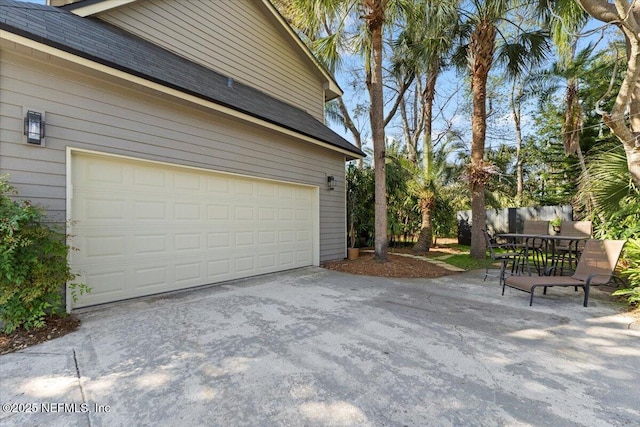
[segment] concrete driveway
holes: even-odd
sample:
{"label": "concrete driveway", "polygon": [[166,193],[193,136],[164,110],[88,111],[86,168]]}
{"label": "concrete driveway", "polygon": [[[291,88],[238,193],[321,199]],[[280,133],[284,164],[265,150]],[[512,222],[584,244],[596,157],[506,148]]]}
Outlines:
{"label": "concrete driveway", "polygon": [[640,332],[629,325],[633,321],[596,292],[588,308],[581,307],[582,294],[555,288],[528,307],[528,295],[511,289],[502,298],[496,281],[482,282],[482,273],[474,272],[433,280],[359,277],[311,267],[192,291],[116,304],[81,313],[82,327],[76,333],[0,358],[0,424],[15,426],[123,426],[336,425],[410,426],[515,425],[584,426],[640,425]]}

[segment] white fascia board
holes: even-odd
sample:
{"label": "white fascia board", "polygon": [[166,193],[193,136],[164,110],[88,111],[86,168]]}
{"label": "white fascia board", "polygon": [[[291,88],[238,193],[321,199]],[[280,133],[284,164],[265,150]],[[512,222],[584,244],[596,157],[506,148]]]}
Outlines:
{"label": "white fascia board", "polygon": [[84,17],[91,16],[113,9],[127,5],[135,2],[139,0],[102,0],[102,1],[92,4],[86,6],[82,6],[75,8],[67,9],[71,12],[79,16]]}

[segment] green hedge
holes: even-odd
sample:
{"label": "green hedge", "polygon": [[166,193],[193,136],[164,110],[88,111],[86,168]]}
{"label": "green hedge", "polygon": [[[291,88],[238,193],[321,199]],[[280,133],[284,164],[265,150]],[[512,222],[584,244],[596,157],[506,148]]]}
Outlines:
{"label": "green hedge", "polygon": [[[70,248],[66,243],[65,235],[44,223],[44,210],[26,201],[16,200],[17,192],[7,181],[7,177],[3,175],[0,179],[0,319],[3,323],[3,330],[9,334],[19,327],[27,329],[43,327],[46,314],[64,314],[63,290],[66,283],[74,280],[76,276],[72,273],[68,261],[68,255]],[[71,284],[72,297],[76,299],[78,293],[82,294],[89,291],[86,285]]]}

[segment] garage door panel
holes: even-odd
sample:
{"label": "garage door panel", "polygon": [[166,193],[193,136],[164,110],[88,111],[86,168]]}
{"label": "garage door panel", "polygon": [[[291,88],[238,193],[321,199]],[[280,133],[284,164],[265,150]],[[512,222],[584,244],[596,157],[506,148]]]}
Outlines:
{"label": "garage door panel", "polygon": [[276,235],[275,231],[270,230],[268,231],[262,231],[258,232],[258,244],[261,245],[274,245],[276,242]]}
{"label": "garage door panel", "polygon": [[148,189],[156,189],[161,191],[162,189],[166,188],[168,179],[165,171],[157,168],[140,165],[137,169],[131,170],[133,183],[136,187]]}
{"label": "garage door panel", "polygon": [[125,181],[125,166],[117,163],[106,163],[96,159],[88,159],[82,166],[78,168],[76,172],[79,176],[79,182],[92,182],[97,183],[123,185]]}
{"label": "garage door panel", "polygon": [[108,220],[114,222],[123,222],[126,218],[126,204],[125,200],[116,198],[109,198],[105,197],[97,198],[88,197],[78,206],[83,212],[78,212],[80,216],[84,218],[88,221],[95,220]]}
{"label": "garage door panel", "polygon": [[250,181],[242,180],[233,181],[234,185],[234,189],[232,192],[236,197],[243,196],[254,196],[254,183]]}
{"label": "garage door panel", "polygon": [[197,284],[200,279],[202,275],[201,268],[201,262],[179,262],[175,264],[175,277],[176,283],[184,285],[194,283],[192,284]]}
{"label": "garage door panel", "polygon": [[81,280],[88,282],[92,289],[90,294],[81,296],[84,298],[90,297],[99,300],[106,296],[108,297],[121,294],[124,290],[124,285],[126,281],[126,271],[119,269],[105,269],[95,268],[92,273],[84,274],[81,275]]}
{"label": "garage door panel", "polygon": [[174,205],[174,219],[177,221],[200,221],[201,217],[200,204],[190,203],[176,202]]}
{"label": "garage door panel", "polygon": [[109,258],[122,256],[126,251],[127,237],[124,235],[95,235],[91,236],[86,236],[82,245],[78,249],[84,252],[85,256],[88,258]]}
{"label": "garage door panel", "polygon": [[207,249],[223,248],[228,247],[231,241],[229,232],[216,232],[212,233],[207,233]]}
{"label": "garage door panel", "polygon": [[76,236],[71,243],[79,249],[72,254],[72,267],[93,290],[90,294],[81,296],[77,307],[112,301],[310,265],[313,261],[313,234],[316,205],[312,203],[314,190],[306,187],[139,161],[90,154],[74,154],[72,158],[72,233]]}
{"label": "garage door panel", "polygon": [[134,278],[138,288],[145,289],[149,289],[154,288],[160,291],[171,281],[171,276],[168,267],[164,266],[156,266],[152,267],[136,268],[134,272]]}
{"label": "garage door panel", "polygon": [[209,278],[214,279],[219,278],[219,276],[227,275],[231,273],[230,264],[230,259],[221,259],[219,258],[215,260],[207,262],[207,273]]}
{"label": "garage door panel", "polygon": [[228,194],[230,193],[229,186],[230,186],[228,178],[218,177],[206,177],[207,187],[207,191],[217,193]]}
{"label": "garage door panel", "polygon": [[278,235],[279,241],[279,243],[287,243],[294,242],[295,238],[295,231],[293,230],[280,230]]}
{"label": "garage door panel", "polygon": [[269,183],[260,183],[258,186],[258,193],[259,197],[263,198],[274,199],[276,195],[277,190],[276,189],[276,185]]}
{"label": "garage door panel", "polygon": [[228,221],[230,218],[229,209],[231,208],[227,205],[207,205],[207,219],[211,221]]}
{"label": "garage door panel", "polygon": [[281,252],[278,254],[279,258],[279,264],[283,266],[293,266],[295,261],[295,256],[293,251],[288,251],[290,252]]}
{"label": "garage door panel", "polygon": [[264,269],[273,268],[277,265],[276,260],[276,255],[272,254],[265,254],[267,255],[262,255],[258,257],[259,268]]}
{"label": "garage door panel", "polygon": [[178,190],[185,191],[193,191],[199,194],[202,190],[203,185],[206,185],[206,182],[203,182],[203,176],[193,173],[178,172],[174,174],[174,188]]}
{"label": "garage door panel", "polygon": [[236,232],[235,235],[235,246],[237,247],[248,246],[252,246],[255,244],[254,239],[254,232],[252,231],[247,231],[245,232]]}
{"label": "garage door panel", "polygon": [[166,202],[148,201],[136,200],[132,202],[133,208],[133,219],[136,221],[149,221],[158,220],[163,221],[167,220],[168,210]]}
{"label": "garage door panel", "polygon": [[258,220],[262,222],[274,222],[276,219],[276,208],[274,207],[263,207],[258,209]]}
{"label": "garage door panel", "polygon": [[159,233],[155,234],[146,234],[144,235],[134,234],[131,240],[133,241],[133,256],[142,256],[146,255],[153,256],[166,252],[169,246],[168,243],[168,237],[166,233]]}
{"label": "garage door panel", "polygon": [[278,220],[281,221],[293,221],[294,217],[294,210],[289,208],[282,208],[278,209]]}

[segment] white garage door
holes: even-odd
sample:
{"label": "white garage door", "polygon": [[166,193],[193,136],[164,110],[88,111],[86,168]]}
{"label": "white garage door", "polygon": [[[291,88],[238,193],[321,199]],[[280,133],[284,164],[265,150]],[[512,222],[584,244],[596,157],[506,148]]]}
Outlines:
{"label": "white garage door", "polygon": [[92,288],[91,293],[80,297],[73,307],[80,307],[311,265],[314,261],[314,224],[317,220],[317,192],[316,188],[115,157],[74,152],[72,158],[70,218],[72,222],[72,245],[79,249],[72,252],[72,268],[81,275],[77,280]]}

